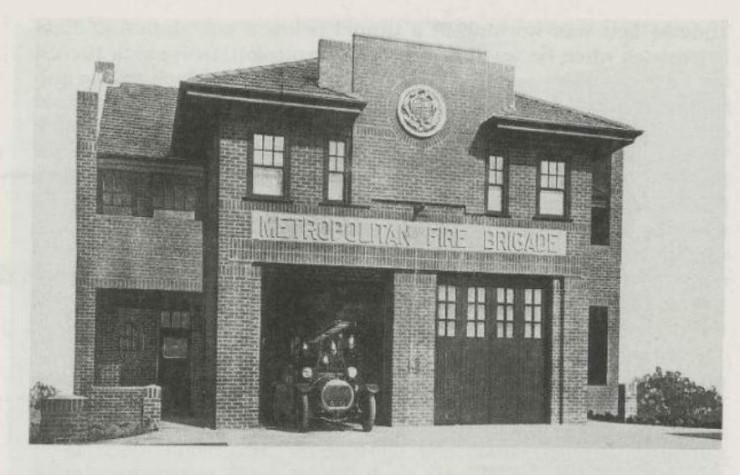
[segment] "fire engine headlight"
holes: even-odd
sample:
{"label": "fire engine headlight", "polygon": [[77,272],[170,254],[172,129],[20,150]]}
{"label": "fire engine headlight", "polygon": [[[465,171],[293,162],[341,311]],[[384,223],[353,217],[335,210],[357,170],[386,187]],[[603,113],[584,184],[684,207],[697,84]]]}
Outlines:
{"label": "fire engine headlight", "polygon": [[308,379],[312,378],[313,373],[312,368],[308,367],[304,367],[301,372],[301,374],[304,379]]}
{"label": "fire engine headlight", "polygon": [[351,367],[351,366],[347,368],[347,375],[350,379],[354,379],[357,375],[357,370],[355,367]]}

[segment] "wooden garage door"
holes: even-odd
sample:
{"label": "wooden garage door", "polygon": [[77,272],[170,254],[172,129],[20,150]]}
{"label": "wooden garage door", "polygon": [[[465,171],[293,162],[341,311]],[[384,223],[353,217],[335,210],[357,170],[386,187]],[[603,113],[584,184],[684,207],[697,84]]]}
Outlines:
{"label": "wooden garage door", "polygon": [[548,363],[547,356],[549,336],[547,294],[545,286],[528,283],[483,285],[474,282],[452,285],[442,284],[438,286],[436,318],[437,322],[435,401],[435,424],[507,423],[529,423],[546,422],[548,418]]}

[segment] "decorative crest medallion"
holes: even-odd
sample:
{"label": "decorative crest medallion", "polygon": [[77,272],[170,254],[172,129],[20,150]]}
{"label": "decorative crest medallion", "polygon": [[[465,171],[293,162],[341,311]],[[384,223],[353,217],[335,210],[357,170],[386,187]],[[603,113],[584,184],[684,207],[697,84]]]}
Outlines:
{"label": "decorative crest medallion", "polygon": [[401,124],[408,133],[414,136],[422,138],[430,137],[442,129],[446,120],[446,108],[441,95],[435,89],[425,85],[414,85],[403,92],[400,97],[397,110],[398,118]]}

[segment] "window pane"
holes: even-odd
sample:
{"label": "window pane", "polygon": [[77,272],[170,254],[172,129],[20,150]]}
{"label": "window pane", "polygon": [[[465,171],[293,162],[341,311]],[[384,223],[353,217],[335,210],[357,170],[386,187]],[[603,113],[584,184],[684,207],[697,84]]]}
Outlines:
{"label": "window pane", "polygon": [[334,141],[330,141],[329,144],[329,153],[331,156],[336,155],[337,147],[337,143]]}
{"label": "window pane", "polygon": [[280,196],[283,194],[283,173],[282,169],[275,169],[255,167],[254,172],[253,193],[261,195]]}
{"label": "window pane", "polygon": [[565,163],[563,162],[558,162],[557,165],[557,174],[560,176],[564,176],[565,172]]}
{"label": "window pane", "polygon": [[263,157],[263,152],[260,150],[255,150],[254,155],[254,164],[256,165],[260,165],[264,164]]}
{"label": "window pane", "polygon": [[453,321],[448,321],[446,327],[447,325],[446,331],[447,329],[447,336],[455,336],[455,322]]}
{"label": "window pane", "polygon": [[548,174],[549,170],[548,166],[550,162],[546,161],[542,161],[541,164],[541,174],[544,175]]}
{"label": "window pane", "polygon": [[456,301],[456,287],[452,286],[447,286],[447,299],[452,302]]}
{"label": "window pane", "polygon": [[467,325],[467,337],[475,337],[475,323],[471,322],[468,322]]}
{"label": "window pane", "polygon": [[541,304],[541,300],[542,290],[540,289],[534,289],[534,303],[539,304]]}
{"label": "window pane", "polygon": [[438,293],[437,297],[438,301],[445,301],[446,297],[446,291],[445,293],[446,287],[444,286],[438,286]]}
{"label": "window pane", "polygon": [[344,178],[343,174],[335,173],[330,173],[328,179],[328,184],[327,199],[334,201],[342,201],[344,198]]}
{"label": "window pane", "polygon": [[507,299],[507,303],[510,303],[514,301],[513,294],[514,294],[513,289],[506,289]]}
{"label": "window pane", "polygon": [[513,338],[513,323],[507,323],[506,326],[506,337],[509,338]]}
{"label": "window pane", "polygon": [[478,304],[477,307],[477,319],[479,320],[483,320],[485,317],[485,306],[482,304]]}
{"label": "window pane", "polygon": [[283,151],[284,149],[284,138],[281,136],[277,136],[279,137],[275,137],[274,145],[274,149],[278,151]]}
{"label": "window pane", "polygon": [[473,304],[468,304],[467,307],[467,319],[470,320],[474,320],[475,318],[475,305]]}
{"label": "window pane", "polygon": [[444,319],[445,317],[445,304],[443,303],[438,303],[437,312],[438,318],[440,319]]}
{"label": "window pane", "polygon": [[265,136],[264,137],[264,150],[272,150],[273,148],[273,136],[267,135]]}
{"label": "window pane", "polygon": [[485,288],[481,287],[479,287],[478,289],[477,287],[477,291],[478,297],[477,295],[478,301],[479,302],[485,302]]}
{"label": "window pane", "polygon": [[261,135],[255,135],[254,142],[254,148],[259,150],[263,149],[263,136]]}
{"label": "window pane", "polygon": [[344,158],[342,157],[338,157],[336,158],[337,162],[337,171],[342,172],[344,172],[345,168],[344,163]]}
{"label": "window pane", "polygon": [[185,329],[189,328],[190,326],[190,313],[188,312],[182,312],[181,317],[181,327]]}
{"label": "window pane", "polygon": [[534,331],[534,338],[539,339],[541,338],[541,325],[537,324],[535,324]]}
{"label": "window pane", "polygon": [[164,337],[163,352],[163,358],[176,358],[178,359],[183,358],[187,358],[188,348],[188,343],[186,338],[180,338],[172,337],[166,336],[168,337]]}
{"label": "window pane", "polygon": [[503,306],[497,306],[497,314],[496,316],[497,320],[503,321],[505,318],[505,307]]}
{"label": "window pane", "polygon": [[468,302],[475,302],[475,288],[469,286],[467,296]]}
{"label": "window pane", "polygon": [[538,306],[534,308],[534,321],[539,322],[541,321],[541,307]]}
{"label": "window pane", "polygon": [[502,302],[504,301],[504,289],[500,288],[498,288],[497,291],[497,301],[501,303]]}
{"label": "window pane", "polygon": [[532,334],[531,326],[528,324],[526,326],[525,324],[524,331],[525,329],[524,336],[526,338],[531,338]]}
{"label": "window pane", "polygon": [[179,328],[180,326],[180,312],[176,311],[175,311],[173,312],[172,313],[171,320],[171,324],[172,328]]}
{"label": "window pane", "polygon": [[524,320],[527,321],[531,321],[532,319],[532,307],[530,306],[525,306],[524,316]]}
{"label": "window pane", "polygon": [[444,321],[440,321],[442,322],[438,322],[438,330],[437,335],[440,336],[445,336],[445,326]]}
{"label": "window pane", "polygon": [[283,165],[283,153],[281,152],[275,152],[274,155],[273,160],[274,166],[278,167],[282,167]]}
{"label": "window pane", "polygon": [[451,303],[447,305],[447,318],[450,319],[454,320],[456,318],[455,313],[455,304],[453,303]]}
{"label": "window pane", "polygon": [[499,186],[489,186],[488,191],[488,197],[487,210],[489,211],[502,212],[502,188]]}
{"label": "window pane", "polygon": [[484,337],[485,333],[484,328],[484,323],[482,322],[478,322],[477,325],[477,336],[480,337]]}
{"label": "window pane", "polygon": [[344,142],[339,142],[337,145],[337,155],[344,157],[345,153],[345,146]]}
{"label": "window pane", "polygon": [[264,152],[263,153],[263,160],[265,165],[272,165],[274,164],[273,159],[273,152],[271,151],[266,151]]}
{"label": "window pane", "polygon": [[503,185],[504,181],[503,177],[503,173],[502,171],[498,171],[495,175],[495,182],[496,184]]}
{"label": "window pane", "polygon": [[497,323],[497,332],[496,334],[497,338],[503,338],[504,336],[504,330],[503,323]]}
{"label": "window pane", "polygon": [[540,214],[562,216],[564,215],[564,192],[560,191],[540,190]]}
{"label": "window pane", "polygon": [[531,304],[532,302],[532,290],[530,289],[525,289],[525,303],[527,304]]}

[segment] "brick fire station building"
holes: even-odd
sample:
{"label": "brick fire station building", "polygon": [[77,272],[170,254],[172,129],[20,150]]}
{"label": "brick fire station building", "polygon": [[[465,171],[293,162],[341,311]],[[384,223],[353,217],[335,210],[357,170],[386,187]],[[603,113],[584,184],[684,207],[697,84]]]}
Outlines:
{"label": "brick fire station building", "polygon": [[103,101],[95,92],[77,94],[77,258],[75,392],[85,396],[100,387],[163,386],[163,414],[188,414],[216,428],[242,428],[270,422],[271,387],[275,364],[288,351],[289,339],[319,320],[348,319],[360,325],[366,377],[379,382],[379,424],[562,423],[585,421],[587,411],[617,413],[623,149],[642,133],[627,125],[515,92],[514,68],[487,61],[485,52],[354,35],[350,43],[319,40],[318,58],[200,75],[181,81],[179,88],[127,83],[107,88]]}

